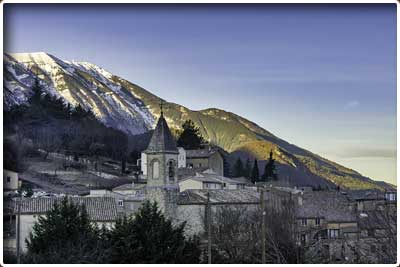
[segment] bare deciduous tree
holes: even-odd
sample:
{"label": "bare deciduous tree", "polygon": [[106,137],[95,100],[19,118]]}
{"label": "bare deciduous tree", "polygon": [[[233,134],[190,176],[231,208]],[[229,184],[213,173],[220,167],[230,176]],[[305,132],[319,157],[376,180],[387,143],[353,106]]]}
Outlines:
{"label": "bare deciduous tree", "polygon": [[[259,207],[227,206],[216,206],[212,213],[212,238],[213,250],[218,254],[213,256],[213,263],[261,263],[261,244],[262,240],[261,231],[261,219],[262,213]],[[266,244],[266,259],[268,263],[297,263],[301,262],[302,258],[299,248],[296,244],[295,227],[295,221],[292,203],[286,201],[280,209],[266,208]]]}

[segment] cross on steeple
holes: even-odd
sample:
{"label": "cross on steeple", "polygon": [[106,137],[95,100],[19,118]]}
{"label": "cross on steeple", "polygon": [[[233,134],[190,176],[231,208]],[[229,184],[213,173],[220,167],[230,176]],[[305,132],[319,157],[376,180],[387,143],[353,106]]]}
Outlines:
{"label": "cross on steeple", "polygon": [[160,105],[159,103],[160,107],[160,111],[162,117],[163,114],[163,109],[164,101],[162,100],[160,100]]}

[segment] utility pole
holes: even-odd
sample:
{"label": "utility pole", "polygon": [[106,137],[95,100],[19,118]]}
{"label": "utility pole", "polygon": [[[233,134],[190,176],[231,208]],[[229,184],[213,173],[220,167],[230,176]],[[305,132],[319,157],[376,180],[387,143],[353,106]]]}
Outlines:
{"label": "utility pole", "polygon": [[262,226],[261,224],[262,230],[261,228],[262,246],[262,264],[265,264],[266,262],[266,229],[265,216],[266,214],[265,209],[264,188],[263,186],[261,189],[260,195],[261,201],[262,223]]}
{"label": "utility pole", "polygon": [[208,243],[207,241],[208,247],[208,264],[211,264],[212,262],[212,257],[211,259],[212,254],[211,249],[212,248],[211,243],[211,209],[210,196],[208,191],[207,193],[207,207],[206,205],[207,213],[207,225]]}
{"label": "utility pole", "polygon": [[17,237],[16,244],[17,264],[20,264],[20,223],[21,207],[22,195],[21,186],[21,182],[19,182],[18,185],[20,190],[19,194],[20,194],[19,198],[17,202],[17,231],[16,235]]}

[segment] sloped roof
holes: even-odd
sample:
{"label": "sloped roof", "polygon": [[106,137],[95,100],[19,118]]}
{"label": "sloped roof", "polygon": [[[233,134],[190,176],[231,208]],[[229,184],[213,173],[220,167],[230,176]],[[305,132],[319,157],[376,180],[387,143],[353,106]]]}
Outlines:
{"label": "sloped roof", "polygon": [[221,183],[234,184],[246,184],[241,181],[236,180],[221,176],[217,174],[213,171],[210,169],[208,169],[203,172],[199,173],[197,173],[193,176],[190,176],[183,179],[178,182],[189,180],[190,179],[203,182],[209,182],[218,183],[223,184]]}
{"label": "sloped roof", "polygon": [[218,181],[220,181],[224,183],[231,184],[244,184],[243,182],[226,177],[215,174],[217,173],[204,172],[200,174],[203,175],[205,177],[217,180]]}
{"label": "sloped roof", "polygon": [[167,123],[163,115],[164,114],[161,114],[148,146],[145,152],[169,152],[178,153],[178,148],[177,150],[176,142],[171,133]]}
{"label": "sloped roof", "polygon": [[[115,221],[117,218],[117,207],[115,199],[111,197],[70,197],[69,199],[76,204],[84,204],[88,213],[90,220],[95,221]],[[44,214],[52,208],[55,202],[59,203],[64,198],[56,197],[51,197],[49,198],[26,198],[22,200],[21,205],[21,214]],[[14,202],[14,212],[17,213],[17,206]]]}
{"label": "sloped roof", "polygon": [[208,149],[200,149],[186,150],[186,157],[189,158],[205,158],[210,156],[215,151],[211,151],[207,148]]}
{"label": "sloped roof", "polygon": [[210,195],[210,202],[213,204],[259,204],[259,194],[257,191],[244,189],[236,190],[225,190],[217,189],[213,190],[201,189],[189,189],[180,193],[178,201],[178,204],[182,205],[195,204],[199,205],[203,205],[207,203],[207,193],[211,194]]}
{"label": "sloped roof", "polygon": [[364,189],[360,190],[350,190],[346,192],[350,200],[355,200],[353,201],[362,200],[380,200],[384,199],[384,193],[381,191],[374,189]]}
{"label": "sloped roof", "polygon": [[191,176],[181,180],[178,182],[182,182],[188,180],[193,180],[201,182],[215,183],[222,184],[222,182],[211,177],[207,177],[197,174],[195,176]]}
{"label": "sloped roof", "polygon": [[350,210],[349,205],[350,204],[346,196],[336,191],[313,191],[309,192],[305,192],[301,195],[302,199],[302,205],[297,205],[296,212],[296,216],[299,218],[315,218],[319,217],[331,222],[351,222],[356,221],[356,214]]}
{"label": "sloped roof", "polygon": [[113,191],[116,190],[131,190],[135,189],[133,184],[131,183],[126,183],[128,184],[123,184],[119,186],[115,187],[112,189]]}

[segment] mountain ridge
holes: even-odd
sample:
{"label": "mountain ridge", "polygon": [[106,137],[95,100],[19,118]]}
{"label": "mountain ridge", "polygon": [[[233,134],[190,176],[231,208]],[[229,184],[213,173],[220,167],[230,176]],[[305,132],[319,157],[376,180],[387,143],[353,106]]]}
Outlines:
{"label": "mountain ridge", "polygon": [[[107,126],[121,130],[132,135],[142,134],[152,129],[160,112],[159,104],[162,99],[143,88],[104,69],[88,62],[65,61],[44,52],[37,53],[4,54],[4,103],[5,108],[25,103],[31,93],[30,89],[35,79],[39,78],[48,93],[64,98],[65,102],[75,106],[79,104],[93,111],[97,118]],[[179,129],[185,120],[190,119],[198,126],[204,138],[231,153],[230,162],[234,161],[236,157],[265,160],[271,149],[277,157],[278,171],[281,177],[297,185],[320,184],[327,186],[339,185],[350,188],[377,188],[382,189],[386,187],[379,181],[375,181],[361,174],[283,140],[251,121],[232,112],[216,108],[208,108],[196,111],[175,103],[167,103],[164,109],[164,115],[171,128]]]}

